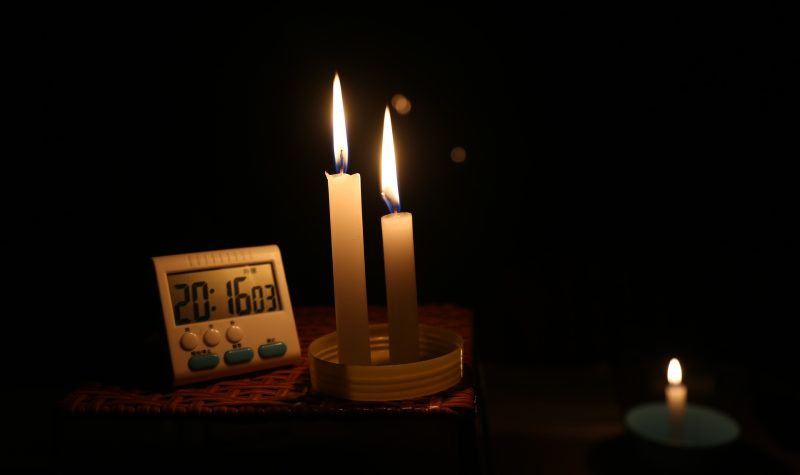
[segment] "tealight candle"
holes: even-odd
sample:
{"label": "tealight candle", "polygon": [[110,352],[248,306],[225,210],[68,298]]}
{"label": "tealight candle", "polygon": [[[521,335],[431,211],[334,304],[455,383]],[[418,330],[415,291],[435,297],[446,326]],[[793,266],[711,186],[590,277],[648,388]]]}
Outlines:
{"label": "tealight candle", "polygon": [[668,366],[667,376],[668,384],[665,389],[665,393],[670,421],[671,434],[675,437],[682,437],[687,403],[687,388],[682,382],[682,371],[681,366],[677,358],[672,358]]}

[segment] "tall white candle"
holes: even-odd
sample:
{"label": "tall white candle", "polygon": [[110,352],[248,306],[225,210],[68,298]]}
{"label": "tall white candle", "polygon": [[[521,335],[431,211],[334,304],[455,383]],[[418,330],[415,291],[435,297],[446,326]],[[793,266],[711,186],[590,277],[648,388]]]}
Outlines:
{"label": "tall white candle", "polygon": [[381,171],[382,195],[391,212],[381,218],[383,241],[388,314],[390,361],[395,364],[417,361],[420,355],[419,342],[418,317],[412,215],[407,212],[400,212],[400,203],[397,181],[396,162],[390,114],[387,106],[385,111],[382,152],[382,166]]}
{"label": "tall white candle", "polygon": [[361,200],[360,174],[346,174],[348,155],[345,120],[340,81],[336,73],[333,88],[333,132],[334,150],[337,174],[326,174],[328,184],[335,306],[339,362],[344,364],[367,365],[371,364],[369,336]]}
{"label": "tall white candle", "polygon": [[670,426],[672,437],[682,437],[687,400],[687,390],[686,386],[682,384],[682,370],[678,359],[672,358],[668,366],[667,376],[668,382],[665,392],[670,421]]}

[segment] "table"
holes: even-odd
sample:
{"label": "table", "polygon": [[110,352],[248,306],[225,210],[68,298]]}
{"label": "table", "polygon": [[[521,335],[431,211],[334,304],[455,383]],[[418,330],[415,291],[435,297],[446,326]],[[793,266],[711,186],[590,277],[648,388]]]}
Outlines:
{"label": "table", "polygon": [[[308,372],[307,348],[311,341],[336,329],[333,307],[303,307],[294,309],[302,351],[301,362],[295,366],[163,391],[157,391],[95,383],[81,387],[69,393],[61,403],[63,417],[59,429],[59,463],[64,466],[84,467],[88,463],[99,468],[124,460],[127,465],[150,466],[154,458],[183,467],[237,467],[257,465],[281,470],[352,466],[356,472],[374,471],[377,463],[390,470],[419,469],[422,462],[432,471],[475,471],[477,406],[472,367],[472,311],[452,304],[420,306],[420,322],[453,330],[464,338],[464,377],[458,385],[444,392],[414,400],[368,403],[343,400],[312,392]],[[370,323],[386,322],[385,308],[370,307]]]}

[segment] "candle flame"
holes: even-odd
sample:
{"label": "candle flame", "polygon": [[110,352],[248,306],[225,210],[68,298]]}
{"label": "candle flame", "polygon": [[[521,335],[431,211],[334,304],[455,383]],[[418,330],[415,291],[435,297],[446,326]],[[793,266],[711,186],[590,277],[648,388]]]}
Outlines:
{"label": "candle flame", "polygon": [[400,211],[400,203],[398,186],[397,181],[397,173],[395,152],[389,107],[386,105],[384,120],[382,151],[381,174],[381,194],[390,212],[396,212]]}
{"label": "candle flame", "polygon": [[670,361],[668,366],[667,377],[669,383],[675,385],[681,384],[682,380],[682,369],[678,359],[673,357]]}
{"label": "candle flame", "polygon": [[336,170],[338,172],[346,172],[348,161],[348,147],[347,142],[345,118],[340,80],[336,72],[333,85],[333,104],[332,111],[333,133],[333,140]]}

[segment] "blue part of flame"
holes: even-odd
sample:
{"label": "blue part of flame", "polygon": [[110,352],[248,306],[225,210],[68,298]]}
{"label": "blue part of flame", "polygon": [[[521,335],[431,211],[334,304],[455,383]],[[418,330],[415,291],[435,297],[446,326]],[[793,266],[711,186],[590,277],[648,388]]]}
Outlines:
{"label": "blue part of flame", "polygon": [[381,193],[381,196],[385,203],[390,213],[395,213],[400,212],[401,208],[399,201],[398,199],[398,202],[396,206],[394,206],[390,199],[389,200],[385,194],[386,193]]}

